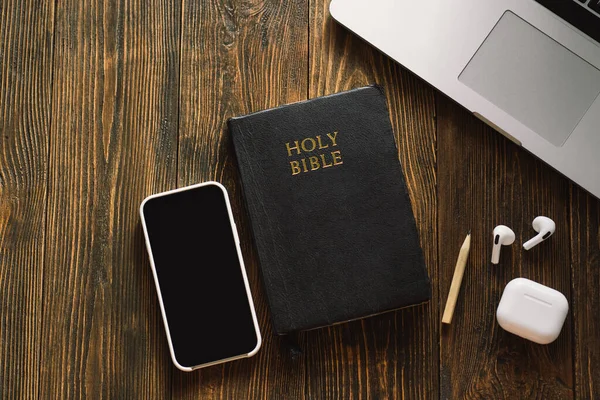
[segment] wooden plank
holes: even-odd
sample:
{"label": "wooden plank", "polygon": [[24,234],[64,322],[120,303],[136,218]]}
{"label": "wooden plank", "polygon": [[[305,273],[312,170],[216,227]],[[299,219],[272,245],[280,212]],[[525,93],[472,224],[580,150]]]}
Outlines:
{"label": "wooden plank", "polygon": [[174,372],[173,398],[224,398],[228,399],[289,398],[303,398],[305,384],[303,356],[298,354],[284,339],[273,335],[245,209],[243,202],[236,161],[230,137],[226,129],[226,120],[230,117],[305,99],[307,80],[307,1],[283,2],[272,0],[255,0],[238,3],[216,1],[186,2],[183,12],[181,94],[178,184],[183,186],[207,180],[217,180],[224,184],[229,192],[235,219],[239,228],[243,254],[264,340],[261,350],[252,358],[219,365],[191,373]]}
{"label": "wooden plank", "polygon": [[43,299],[43,323],[40,398],[168,398],[170,391],[170,361],[156,295],[143,242],[138,209],[143,198],[151,193],[175,187],[176,177],[180,11],[179,2],[143,1],[73,1],[57,2],[53,103],[55,107],[50,142],[48,226]]}
{"label": "wooden plank", "polygon": [[[559,290],[569,299],[571,295],[569,247],[569,182],[548,166],[483,124],[464,109],[440,94],[438,101],[438,178],[439,234],[440,286],[443,302],[447,296],[458,251],[465,234],[471,229],[473,243],[452,325],[443,328],[441,346],[441,397],[446,398],[524,398],[563,399],[573,397],[572,320],[570,313],[559,339],[543,347],[502,330],[496,322],[495,312],[505,285],[514,278],[525,277]],[[528,251],[523,250],[522,244],[535,235],[531,223],[537,215],[546,215],[556,222],[557,232],[547,241]],[[499,265],[491,265],[492,231],[497,224],[505,224],[513,229],[517,238],[514,245],[502,248]]]}
{"label": "wooden plank", "polygon": [[600,398],[600,227],[600,201],[573,184],[571,188],[571,230],[572,240],[571,244],[572,302],[571,306],[574,320],[575,382],[575,390],[576,398],[587,399]]}
{"label": "wooden plank", "polygon": [[44,235],[47,182],[48,135],[51,117],[51,97],[54,2],[12,1],[0,1],[0,398],[38,398],[39,361],[42,309],[41,300],[45,235]]}
{"label": "wooden plank", "polygon": [[305,346],[307,360],[308,398],[434,398],[438,396],[438,336],[440,323],[439,300],[437,288],[437,237],[435,155],[435,107],[433,90],[423,82],[332,20],[328,12],[329,0],[313,0],[310,7],[309,94],[310,98],[375,83],[381,84],[385,90],[400,157],[409,191],[432,284],[433,297],[429,304],[328,328],[307,332]]}

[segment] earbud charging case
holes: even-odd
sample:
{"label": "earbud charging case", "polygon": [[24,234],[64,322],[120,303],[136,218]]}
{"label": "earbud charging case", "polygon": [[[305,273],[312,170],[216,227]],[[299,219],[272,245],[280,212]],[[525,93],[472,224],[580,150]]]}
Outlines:
{"label": "earbud charging case", "polygon": [[568,302],[564,295],[556,290],[525,278],[516,278],[509,282],[504,289],[496,314],[498,323],[504,330],[539,344],[548,344],[554,341],[559,335],[568,312]]}

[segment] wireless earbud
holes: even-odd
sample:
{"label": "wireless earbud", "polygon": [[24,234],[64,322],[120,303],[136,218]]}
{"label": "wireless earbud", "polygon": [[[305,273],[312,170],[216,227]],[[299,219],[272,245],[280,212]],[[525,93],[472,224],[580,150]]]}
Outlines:
{"label": "wireless earbud", "polygon": [[528,250],[550,237],[555,231],[556,226],[554,221],[548,217],[542,216],[538,216],[533,220],[532,224],[533,228],[539,234],[523,244],[523,249]]}
{"label": "wireless earbud", "polygon": [[493,229],[494,242],[491,262],[498,265],[500,256],[500,250],[502,245],[510,245],[514,243],[515,239],[515,233],[508,227],[504,225],[498,225]]}

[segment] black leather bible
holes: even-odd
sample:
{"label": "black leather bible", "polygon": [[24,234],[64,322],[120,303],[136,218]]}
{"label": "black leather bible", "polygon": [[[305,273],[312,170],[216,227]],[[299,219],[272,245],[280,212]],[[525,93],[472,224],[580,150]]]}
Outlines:
{"label": "black leather bible", "polygon": [[430,298],[430,285],[383,92],[379,86],[370,86],[229,119],[228,125],[233,141],[248,211],[275,332],[281,334],[331,325],[425,302]]}

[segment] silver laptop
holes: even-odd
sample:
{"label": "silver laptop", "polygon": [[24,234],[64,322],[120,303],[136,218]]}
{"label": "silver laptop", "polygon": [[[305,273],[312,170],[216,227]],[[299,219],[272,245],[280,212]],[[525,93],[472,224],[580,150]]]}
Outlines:
{"label": "silver laptop", "polygon": [[462,105],[503,134],[533,153],[600,199],[600,0],[335,0],[331,0],[330,14],[342,24]]}

